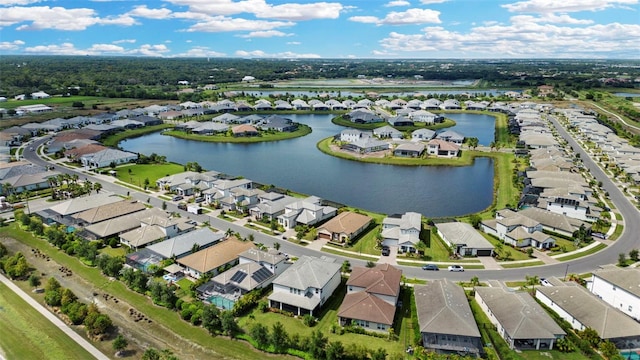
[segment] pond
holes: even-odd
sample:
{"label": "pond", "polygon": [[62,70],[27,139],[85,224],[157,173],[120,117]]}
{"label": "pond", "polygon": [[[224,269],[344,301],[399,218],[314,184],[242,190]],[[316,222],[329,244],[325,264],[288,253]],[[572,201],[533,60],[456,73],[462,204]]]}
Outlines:
{"label": "pond", "polygon": [[128,151],[146,154],[155,153],[166,156],[169,161],[183,164],[195,161],[206,169],[244,177],[262,184],[271,184],[297,192],[316,196],[343,204],[381,213],[392,214],[414,211],[429,217],[439,217],[463,215],[483,210],[492,203],[494,169],[492,159],[479,157],[471,166],[458,167],[436,166],[402,166],[371,164],[341,159],[320,152],[315,146],[320,140],[339,133],[343,128],[330,122],[334,114],[295,114],[286,116],[295,121],[312,126],[312,133],[303,137],[282,141],[247,144],[211,143],[179,139],[155,133],[121,142],[120,147]]}

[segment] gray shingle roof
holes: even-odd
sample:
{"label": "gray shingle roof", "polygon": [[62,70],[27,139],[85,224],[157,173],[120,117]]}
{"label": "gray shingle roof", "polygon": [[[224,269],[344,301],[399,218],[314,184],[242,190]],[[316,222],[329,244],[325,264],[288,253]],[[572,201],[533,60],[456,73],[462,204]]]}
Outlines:
{"label": "gray shingle roof", "polygon": [[474,337],[480,337],[480,333],[464,291],[460,286],[446,279],[430,281],[425,285],[418,285],[414,287],[414,294],[420,331],[424,333],[432,333],[447,334]]}

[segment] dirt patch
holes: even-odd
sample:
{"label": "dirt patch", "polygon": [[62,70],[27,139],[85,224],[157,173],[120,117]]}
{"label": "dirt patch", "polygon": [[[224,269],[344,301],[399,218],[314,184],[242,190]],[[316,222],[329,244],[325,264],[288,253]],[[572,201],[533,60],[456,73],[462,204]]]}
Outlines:
{"label": "dirt patch", "polygon": [[[79,300],[87,303],[94,302],[102,312],[108,315],[119,330],[129,341],[128,354],[135,352],[138,356],[142,354],[146,348],[151,347],[158,349],[169,349],[181,359],[185,360],[192,359],[220,358],[220,355],[182,338],[166,327],[147,318],[145,314],[135,309],[125,302],[113,296],[102,291],[45,255],[14,239],[5,237],[0,240],[11,253],[22,252],[30,265],[36,269],[44,284],[48,278],[53,277],[57,279],[63,287],[71,289],[75,293]],[[105,285],[114,280],[105,279]],[[103,349],[107,355],[112,356],[112,354]]]}

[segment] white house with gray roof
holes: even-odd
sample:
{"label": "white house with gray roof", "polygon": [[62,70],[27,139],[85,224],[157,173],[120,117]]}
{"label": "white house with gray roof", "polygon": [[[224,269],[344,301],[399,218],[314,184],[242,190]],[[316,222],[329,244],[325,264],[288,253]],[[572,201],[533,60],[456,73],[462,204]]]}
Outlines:
{"label": "white house with gray roof", "polygon": [[634,349],[640,347],[640,324],[636,321],[592,294],[588,290],[573,281],[562,286],[541,286],[536,289],[536,298],[550,308],[571,325],[574,330],[581,331],[590,328],[596,331],[601,339],[613,342],[618,349]]}
{"label": "white house with gray roof", "polygon": [[334,258],[302,256],[273,281],[273,292],[268,298],[270,307],[291,312],[297,315],[309,314],[313,316],[317,314],[320,308],[329,298],[340,284],[341,278],[340,272],[341,264],[336,262]]}
{"label": "white house with gray roof", "polygon": [[337,214],[337,209],[333,207],[322,205],[322,201],[319,197],[311,196],[301,200],[291,203],[286,206],[283,214],[277,217],[278,223],[287,229],[292,229],[299,225],[314,225],[330,218]]}
{"label": "white house with gray roof", "polygon": [[117,165],[127,163],[134,161],[138,158],[138,155],[134,153],[108,148],[110,149],[103,150],[96,153],[86,155],[81,157],[80,160],[83,166],[87,168],[100,168],[109,166],[113,163]]}
{"label": "white house with gray roof", "polygon": [[420,233],[422,229],[422,225],[421,221],[422,215],[414,212],[408,212],[402,215],[391,216],[387,217],[383,220],[381,234],[383,238],[382,244],[388,246],[397,246],[400,252],[415,252],[417,244],[420,240]]}
{"label": "white house with gray roof", "polygon": [[455,253],[461,256],[492,256],[493,252],[494,246],[469,224],[460,222],[450,222],[446,223],[440,223],[436,224],[437,232],[440,237],[450,246],[454,248]]}
{"label": "white house with gray roof", "polygon": [[640,320],[640,269],[631,267],[622,269],[615,266],[610,266],[594,272],[588,289],[594,294],[610,305],[636,320]]}
{"label": "white house with gray roof", "polygon": [[511,349],[547,349],[551,350],[558,339],[564,338],[565,332],[527,292],[515,292],[502,287],[475,287],[475,299],[482,310],[496,327],[498,332],[505,340]]}
{"label": "white house with gray roof", "polygon": [[482,353],[483,346],[480,333],[471,310],[469,303],[462,287],[446,279],[430,281],[425,285],[414,285],[414,294],[419,328],[424,348],[443,353],[461,353],[478,355]]}
{"label": "white house with gray roof", "polygon": [[191,253],[195,245],[198,245],[200,251],[201,250],[211,246],[223,240],[225,234],[213,232],[210,228],[206,227],[179,235],[161,242],[151,245],[146,248],[150,250],[166,259],[174,257],[176,258],[180,258]]}

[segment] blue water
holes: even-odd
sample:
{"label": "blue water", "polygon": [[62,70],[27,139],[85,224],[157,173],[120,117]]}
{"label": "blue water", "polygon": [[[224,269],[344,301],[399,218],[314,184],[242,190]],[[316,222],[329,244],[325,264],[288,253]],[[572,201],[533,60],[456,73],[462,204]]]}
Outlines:
{"label": "blue water", "polygon": [[[119,144],[124,150],[146,154],[154,153],[166,156],[169,161],[182,164],[195,161],[206,169],[244,177],[263,184],[269,184],[367,210],[388,214],[395,214],[414,211],[429,217],[457,216],[480,211],[491,205],[493,193],[493,161],[488,158],[478,158],[473,165],[460,167],[438,166],[402,166],[371,164],[341,159],[320,152],[316,147],[318,141],[338,133],[345,128],[332,124],[332,114],[316,114],[300,115],[286,115],[294,121],[312,126],[313,132],[307,136],[283,141],[248,144],[210,143],[179,139],[157,133],[129,139]],[[470,130],[476,122],[470,120]]]}
{"label": "blue water", "polygon": [[479,145],[489,146],[491,142],[493,142],[495,138],[495,117],[493,116],[482,114],[460,113],[442,113],[444,117],[457,121],[455,127],[443,129],[442,131],[453,130],[466,137],[476,137],[479,141]]}
{"label": "blue water", "polygon": [[624,357],[625,360],[640,360],[640,354],[639,354],[636,352],[626,351],[628,352],[623,352],[619,353]]}

